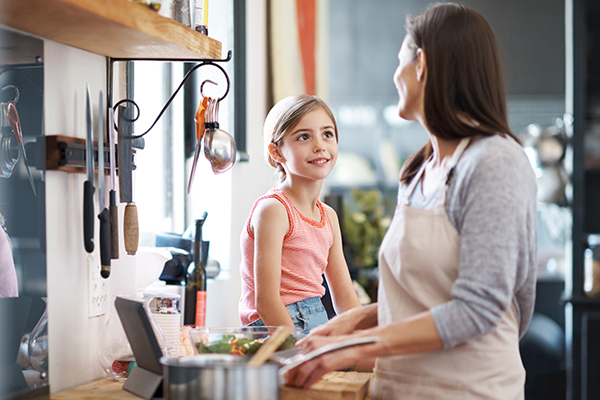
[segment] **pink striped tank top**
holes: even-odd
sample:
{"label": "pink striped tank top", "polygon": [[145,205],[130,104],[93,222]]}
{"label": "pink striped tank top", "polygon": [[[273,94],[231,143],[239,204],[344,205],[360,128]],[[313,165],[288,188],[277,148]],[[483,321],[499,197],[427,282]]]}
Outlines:
{"label": "pink striped tank top", "polygon": [[322,284],[322,276],[327,266],[329,251],[333,243],[333,230],[329,216],[322,203],[317,199],[317,205],[321,213],[320,223],[303,216],[281,190],[273,188],[265,195],[256,200],[240,237],[242,257],[240,269],[242,284],[242,292],[239,304],[239,313],[242,324],[247,325],[259,319],[255,303],[254,264],[254,236],[250,229],[250,223],[254,210],[260,201],[267,198],[274,198],[278,200],[286,207],[290,228],[283,240],[280,291],[281,300],[286,306],[311,297],[320,297],[324,295],[325,290]]}

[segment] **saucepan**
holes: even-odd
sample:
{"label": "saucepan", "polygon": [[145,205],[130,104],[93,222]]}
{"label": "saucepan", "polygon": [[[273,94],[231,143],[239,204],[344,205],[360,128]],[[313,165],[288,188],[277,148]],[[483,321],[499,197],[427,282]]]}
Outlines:
{"label": "saucepan", "polygon": [[[285,383],[285,373],[291,369],[309,360],[331,351],[346,347],[377,342],[379,337],[368,337],[340,342],[328,345],[307,354],[301,354],[301,349],[296,347],[275,352],[269,358],[267,362],[259,365],[253,365],[251,354],[237,355],[233,352],[226,353],[229,349],[225,346],[221,346],[218,341],[208,344],[203,342],[197,355],[177,358],[160,358],[163,366],[163,396],[166,400],[187,399],[260,400],[278,399],[281,388]],[[208,348],[224,353],[205,353]],[[239,334],[237,338],[229,337],[234,341],[239,342]],[[194,346],[200,344],[193,339]],[[265,327],[272,332],[273,327]]]}

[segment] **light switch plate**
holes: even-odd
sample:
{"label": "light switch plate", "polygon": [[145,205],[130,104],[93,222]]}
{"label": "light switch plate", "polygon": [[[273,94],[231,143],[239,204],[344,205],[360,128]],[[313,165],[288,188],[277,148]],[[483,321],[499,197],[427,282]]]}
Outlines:
{"label": "light switch plate", "polygon": [[100,270],[101,272],[100,259],[98,256],[88,256],[88,269],[89,291],[89,317],[95,317],[106,314],[108,303],[108,288],[109,280],[101,277]]}

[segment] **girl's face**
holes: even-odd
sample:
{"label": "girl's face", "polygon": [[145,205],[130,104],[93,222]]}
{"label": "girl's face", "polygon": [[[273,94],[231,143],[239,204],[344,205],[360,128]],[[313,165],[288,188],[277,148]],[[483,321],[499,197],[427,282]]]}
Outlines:
{"label": "girl's face", "polygon": [[422,115],[423,105],[423,101],[424,79],[425,75],[424,68],[424,54],[421,49],[415,50],[415,46],[411,37],[407,35],[404,40],[398,55],[399,63],[393,78],[399,96],[398,111],[401,118],[409,120],[420,120]]}
{"label": "girl's face", "polygon": [[322,180],[326,178],[334,167],[338,153],[338,146],[333,122],[326,112],[320,108],[310,112],[303,117],[295,127],[285,134],[279,146],[272,144],[274,152],[281,158],[275,160],[282,164],[289,178],[293,176],[298,176],[314,180]]}

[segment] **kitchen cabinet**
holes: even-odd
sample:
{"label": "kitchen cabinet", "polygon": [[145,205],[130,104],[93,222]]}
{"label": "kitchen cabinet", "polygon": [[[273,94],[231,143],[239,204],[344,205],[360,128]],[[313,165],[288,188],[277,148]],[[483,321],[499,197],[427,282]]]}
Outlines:
{"label": "kitchen cabinet", "polygon": [[597,24],[600,19],[600,4],[594,0],[566,0],[567,62],[567,86],[571,88],[567,96],[567,113],[572,113],[571,138],[571,152],[568,162],[571,168],[572,188],[571,206],[573,215],[571,260],[572,268],[567,277],[566,293],[567,371],[567,399],[600,399],[600,382],[597,378],[600,374],[600,297],[591,297],[586,294],[585,256],[589,235],[600,233],[600,216],[597,212],[598,204],[595,200],[600,192],[600,171],[598,162],[600,158],[593,145],[597,139],[594,130],[597,101],[600,96],[600,71],[597,67],[600,61],[600,29]]}

